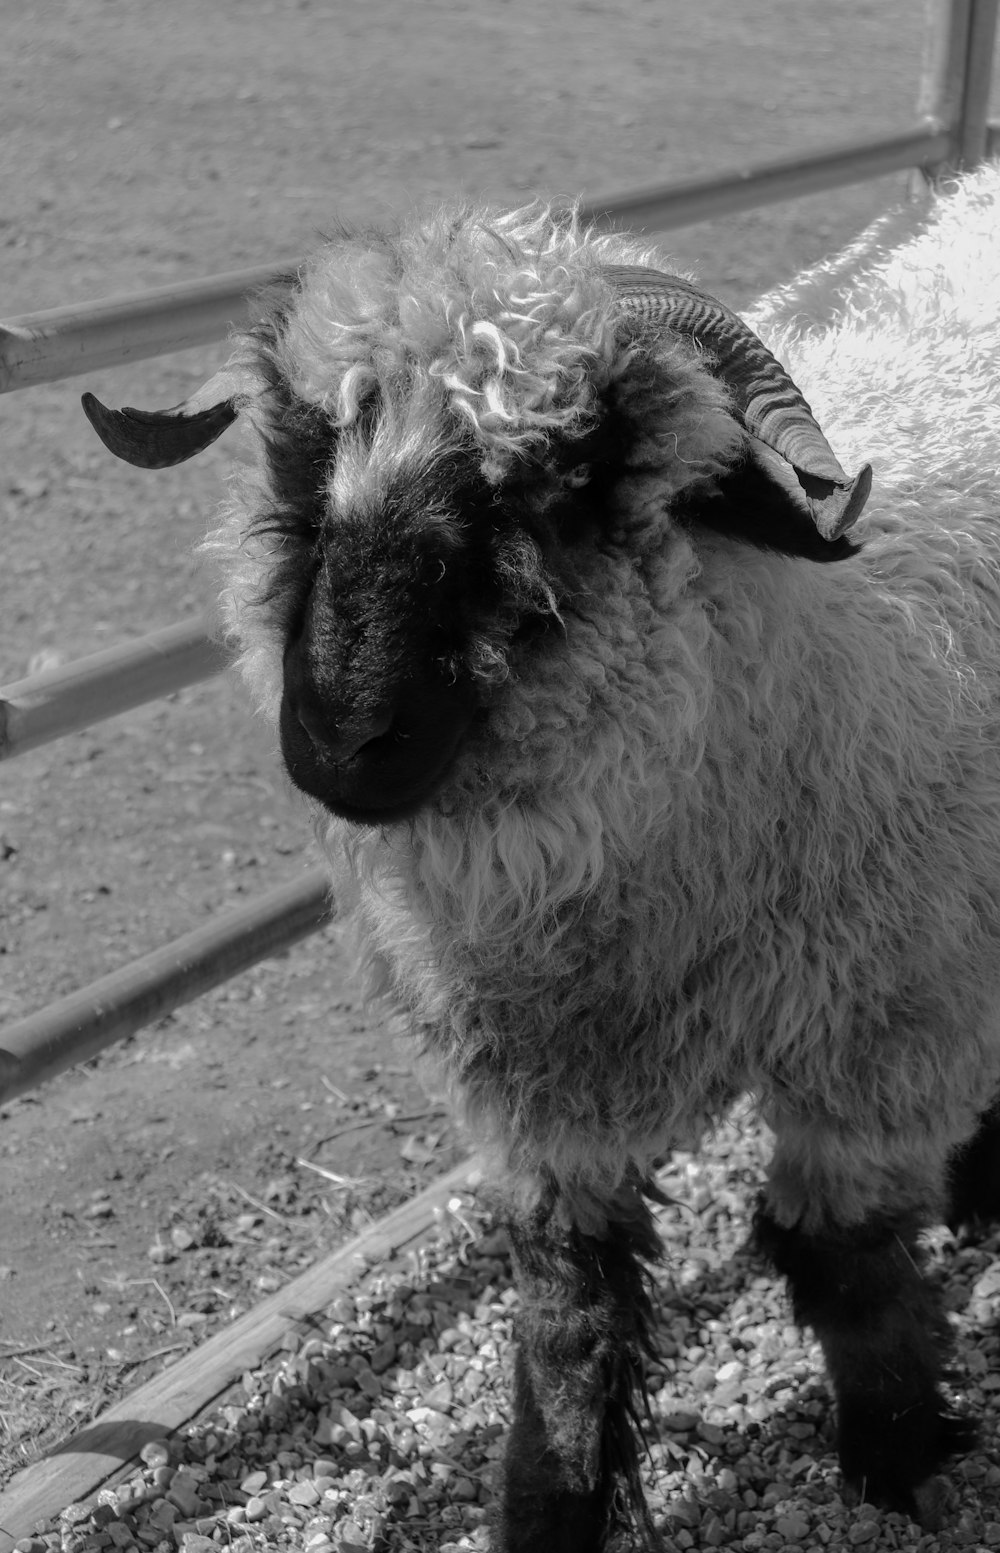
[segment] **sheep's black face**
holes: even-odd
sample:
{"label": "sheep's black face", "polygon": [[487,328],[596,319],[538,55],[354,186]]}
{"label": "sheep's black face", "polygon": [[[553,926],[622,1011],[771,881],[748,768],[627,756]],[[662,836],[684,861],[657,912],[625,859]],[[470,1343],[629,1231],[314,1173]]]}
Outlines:
{"label": "sheep's black face", "polygon": [[294,783],[334,813],[362,823],[386,823],[410,817],[434,796],[451,768],[480,703],[468,662],[469,635],[490,591],[489,542],[483,543],[483,525],[471,520],[471,510],[484,496],[456,482],[454,469],[397,470],[390,486],[366,497],[357,493],[338,511],[336,477],[312,553],[309,580],[285,645],[280,730],[283,758]]}
{"label": "sheep's black face", "polygon": [[275,537],[266,591],[284,635],[283,688],[279,725],[283,758],[293,783],[338,816],[368,825],[409,819],[440,792],[472,730],[485,730],[493,687],[506,676],[512,644],[524,645],[575,585],[573,551],[558,539],[568,508],[576,541],[594,528],[604,481],[591,479],[592,460],[605,458],[606,428],[598,426],[563,449],[550,442],[542,457],[518,459],[504,477],[484,472],[484,449],[464,429],[436,385],[372,384],[352,421],[338,427],[320,407],[297,398],[275,358],[273,336],[261,342],[260,368],[268,382],[263,481],[268,501],[254,516],[253,529]]}
{"label": "sheep's black face", "polygon": [[283,758],[293,783],[336,815],[364,824],[392,823],[413,816],[439,792],[483,707],[488,690],[490,652],[499,653],[533,607],[531,599],[516,601],[526,557],[541,574],[540,550],[517,523],[516,503],[480,473],[481,454],[447,441],[429,423],[402,426],[391,408],[375,403],[369,415],[338,431],[320,411],[294,400],[286,385],[277,385],[284,402],[268,437],[265,475],[271,503],[254,525],[277,536],[270,584],[285,630],[280,735]]}

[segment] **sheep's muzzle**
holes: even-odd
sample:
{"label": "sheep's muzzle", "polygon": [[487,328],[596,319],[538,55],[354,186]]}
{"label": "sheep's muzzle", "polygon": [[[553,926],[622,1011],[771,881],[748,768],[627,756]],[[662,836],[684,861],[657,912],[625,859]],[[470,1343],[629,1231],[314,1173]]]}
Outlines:
{"label": "sheep's muzzle", "polygon": [[467,678],[444,674],[434,661],[409,661],[401,673],[390,661],[392,653],[362,642],[349,662],[331,662],[329,654],[317,653],[315,639],[307,634],[292,640],[286,649],[279,731],[283,759],[292,783],[335,815],[362,824],[382,825],[409,819],[433,799],[451,770],[477,710],[477,700]]}

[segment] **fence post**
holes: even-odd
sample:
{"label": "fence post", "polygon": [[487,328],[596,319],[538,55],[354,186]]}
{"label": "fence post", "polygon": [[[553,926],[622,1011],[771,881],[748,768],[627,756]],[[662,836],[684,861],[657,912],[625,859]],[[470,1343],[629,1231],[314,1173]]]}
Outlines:
{"label": "fence post", "polygon": [[926,0],[926,43],[919,106],[920,115],[934,127],[947,131],[951,145],[947,159],[924,166],[922,173],[931,183],[945,176],[977,166],[993,147],[987,123],[999,0]]}

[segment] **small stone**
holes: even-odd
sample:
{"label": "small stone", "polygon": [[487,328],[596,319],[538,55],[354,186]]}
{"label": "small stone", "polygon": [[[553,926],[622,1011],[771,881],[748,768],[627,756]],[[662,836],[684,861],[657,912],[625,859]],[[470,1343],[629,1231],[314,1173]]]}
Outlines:
{"label": "small stone", "polygon": [[263,1498],[258,1495],[252,1495],[248,1500],[244,1508],[246,1520],[251,1523],[263,1520],[269,1514],[269,1507]]}
{"label": "small stone", "polygon": [[263,1471],[255,1471],[246,1476],[240,1483],[241,1490],[249,1495],[258,1494],[268,1483],[267,1473]]}
{"label": "small stone", "polygon": [[370,1368],[367,1367],[356,1374],[356,1382],[362,1392],[373,1400],[382,1397],[382,1384],[378,1377]]}
{"label": "small stone", "polygon": [[809,1534],[810,1524],[804,1516],[793,1513],[777,1516],[774,1523],[774,1529],[786,1542],[802,1543]]}
{"label": "small stone", "polygon": [[972,1296],[977,1299],[991,1299],[1000,1293],[1000,1266],[994,1266],[985,1272],[973,1285]]}
{"label": "small stone", "polygon": [[875,1520],[858,1520],[849,1527],[847,1535],[849,1543],[853,1546],[863,1545],[877,1538],[879,1534],[879,1523]]}
{"label": "small stone", "polygon": [[183,1252],[194,1248],[196,1244],[196,1238],[191,1232],[182,1226],[175,1226],[171,1231],[171,1241],[176,1250]]}
{"label": "small stone", "polygon": [[406,1415],[413,1424],[423,1427],[430,1434],[450,1432],[452,1425],[449,1416],[434,1409],[424,1406],[419,1406],[407,1411]]}
{"label": "small stone", "polygon": [[158,1501],[154,1506],[149,1517],[149,1525],[158,1529],[167,1534],[171,1533],[178,1514],[177,1507],[171,1502],[165,1498]]}
{"label": "small stone", "polygon": [[395,1340],[389,1339],[377,1345],[370,1355],[370,1365],[372,1372],[376,1375],[381,1375],[390,1367],[396,1358],[397,1348]]}
{"label": "small stone", "polygon": [[670,1518],[682,1526],[691,1527],[697,1527],[701,1518],[699,1506],[688,1500],[680,1499],[670,1505],[667,1512]]}
{"label": "small stone", "polygon": [[219,1553],[218,1545],[211,1538],[200,1533],[192,1532],[187,1532],[182,1535],[180,1546],[180,1553]]}
{"label": "small stone", "polygon": [[445,1379],[427,1390],[424,1396],[425,1407],[444,1413],[453,1406],[454,1398],[453,1388],[449,1380]]}
{"label": "small stone", "polygon": [[198,1491],[198,1484],[190,1474],[182,1469],[175,1474],[166,1496],[169,1502],[174,1505],[185,1519],[193,1519],[204,1513],[207,1508]]}
{"label": "small stone", "polygon": [[287,1494],[288,1501],[299,1506],[309,1507],[319,1502],[321,1495],[314,1482],[310,1480],[303,1480],[292,1485]]}

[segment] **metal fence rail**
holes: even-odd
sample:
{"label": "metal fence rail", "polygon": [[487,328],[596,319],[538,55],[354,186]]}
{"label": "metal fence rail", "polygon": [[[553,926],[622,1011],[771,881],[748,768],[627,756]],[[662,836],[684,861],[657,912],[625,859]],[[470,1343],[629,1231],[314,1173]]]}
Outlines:
{"label": "metal fence rail", "polygon": [[286,949],[324,926],[329,912],[329,881],[324,869],[314,868],[290,884],[269,891],[142,958],[6,1028],[0,1050],[0,1105],[69,1067],[95,1056],[100,1050],[274,954]]}
{"label": "metal fence rail", "polygon": [[[583,204],[583,215],[601,225],[637,225],[664,230],[909,168],[920,168],[928,179],[971,166],[1000,149],[1000,130],[988,125],[987,114],[999,0],[927,0],[930,45],[919,124],[893,135]],[[95,1053],[114,1040],[323,925],[327,882],[318,871],[208,925],[17,1024],[0,1038],[0,1102]],[[103,302],[23,315],[0,323],[0,393],[218,340],[252,308],[254,296],[267,286],[295,274],[299,261],[281,262]],[[224,665],[227,656],[199,621],[188,621],[49,673],[27,678],[0,691],[0,760],[208,677]]]}
{"label": "metal fence rail", "polygon": [[[24,315],[0,322],[0,392],[12,391],[217,340],[246,318],[256,293],[297,273],[300,260],[282,260],[270,265],[134,295]],[[599,226],[645,226],[661,232],[785,199],[847,185],[913,167],[939,165],[947,160],[954,141],[949,130],[924,124],[880,139],[734,169],[718,175],[581,203],[581,215]]]}
{"label": "metal fence rail", "polygon": [[0,688],[0,760],[7,759],[207,678],[225,668],[230,656],[222,644],[214,640],[201,617],[158,630],[135,642],[124,643]]}
{"label": "metal fence rail", "polygon": [[137,294],[17,316],[0,322],[0,392],[11,391],[213,342],[224,337],[231,326],[245,319],[250,299],[278,279],[296,272],[298,260],[290,260],[156,289]]}

